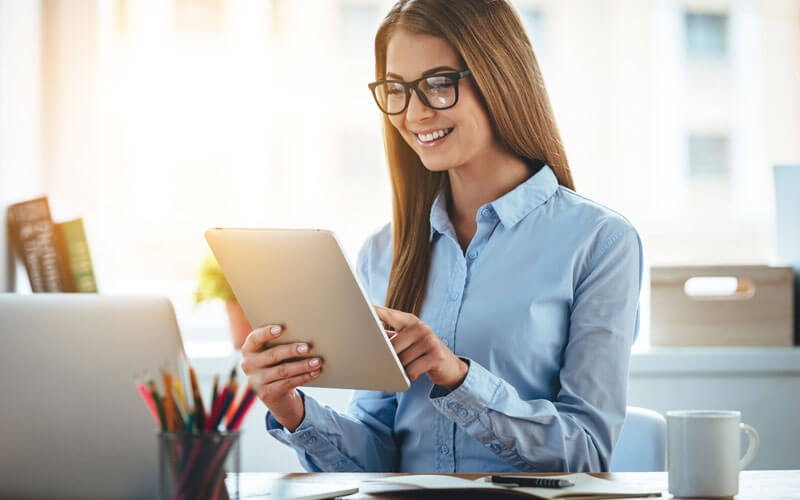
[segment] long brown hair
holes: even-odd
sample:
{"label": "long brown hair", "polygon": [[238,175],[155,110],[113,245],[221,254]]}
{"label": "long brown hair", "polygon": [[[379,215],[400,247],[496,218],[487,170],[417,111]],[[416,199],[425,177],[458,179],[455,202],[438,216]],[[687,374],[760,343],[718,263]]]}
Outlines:
{"label": "long brown hair", "polygon": [[[487,108],[494,133],[502,146],[522,159],[541,160],[551,167],[561,185],[574,189],[573,181],[538,64],[530,42],[515,10],[504,0],[400,0],[392,8],[379,27],[375,40],[376,79],[385,78],[388,41],[396,29],[401,28],[413,33],[431,35],[444,39],[452,45],[472,72],[474,82]],[[424,298],[431,258],[429,214],[435,195],[446,185],[446,173],[429,171],[384,114],[383,130],[393,194],[393,258],[385,306],[419,315]]]}

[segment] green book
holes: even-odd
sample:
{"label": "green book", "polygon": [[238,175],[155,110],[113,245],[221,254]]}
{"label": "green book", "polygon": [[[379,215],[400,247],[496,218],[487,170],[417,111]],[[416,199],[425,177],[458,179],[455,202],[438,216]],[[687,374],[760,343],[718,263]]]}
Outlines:
{"label": "green book", "polygon": [[56,226],[61,233],[65,245],[69,263],[70,270],[72,274],[75,286],[75,291],[81,293],[97,293],[98,291],[86,236],[82,219],[77,219],[56,224]]}

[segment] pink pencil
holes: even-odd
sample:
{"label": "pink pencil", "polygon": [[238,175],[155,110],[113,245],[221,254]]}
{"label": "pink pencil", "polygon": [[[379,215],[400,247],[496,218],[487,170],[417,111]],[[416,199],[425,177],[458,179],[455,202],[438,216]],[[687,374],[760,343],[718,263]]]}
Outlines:
{"label": "pink pencil", "polygon": [[137,383],[137,388],[147,407],[154,420],[159,427],[161,424],[157,409],[155,403],[149,390],[145,385],[141,383]]}

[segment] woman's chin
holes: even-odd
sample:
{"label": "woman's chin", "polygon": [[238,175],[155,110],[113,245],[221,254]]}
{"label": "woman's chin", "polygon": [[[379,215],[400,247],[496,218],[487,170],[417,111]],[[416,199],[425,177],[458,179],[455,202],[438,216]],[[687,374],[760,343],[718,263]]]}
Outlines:
{"label": "woman's chin", "polygon": [[441,159],[426,158],[422,155],[420,158],[423,165],[426,169],[432,172],[442,172],[451,169],[454,165],[452,161],[448,161]]}

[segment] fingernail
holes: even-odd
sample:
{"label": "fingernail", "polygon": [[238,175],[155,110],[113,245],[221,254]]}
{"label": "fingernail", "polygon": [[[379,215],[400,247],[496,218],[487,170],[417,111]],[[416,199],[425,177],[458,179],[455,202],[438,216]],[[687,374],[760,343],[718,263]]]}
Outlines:
{"label": "fingernail", "polygon": [[298,345],[297,349],[299,353],[304,353],[308,352],[308,345],[306,344],[302,344]]}
{"label": "fingernail", "polygon": [[270,333],[273,335],[278,335],[281,331],[281,327],[279,326],[273,326],[272,328],[271,326]]}
{"label": "fingernail", "polygon": [[310,374],[313,378],[314,377],[318,376],[320,372],[321,371],[317,370],[310,372]]}
{"label": "fingernail", "polygon": [[315,366],[319,365],[320,361],[318,358],[314,358],[309,361],[309,365],[311,366]]}

